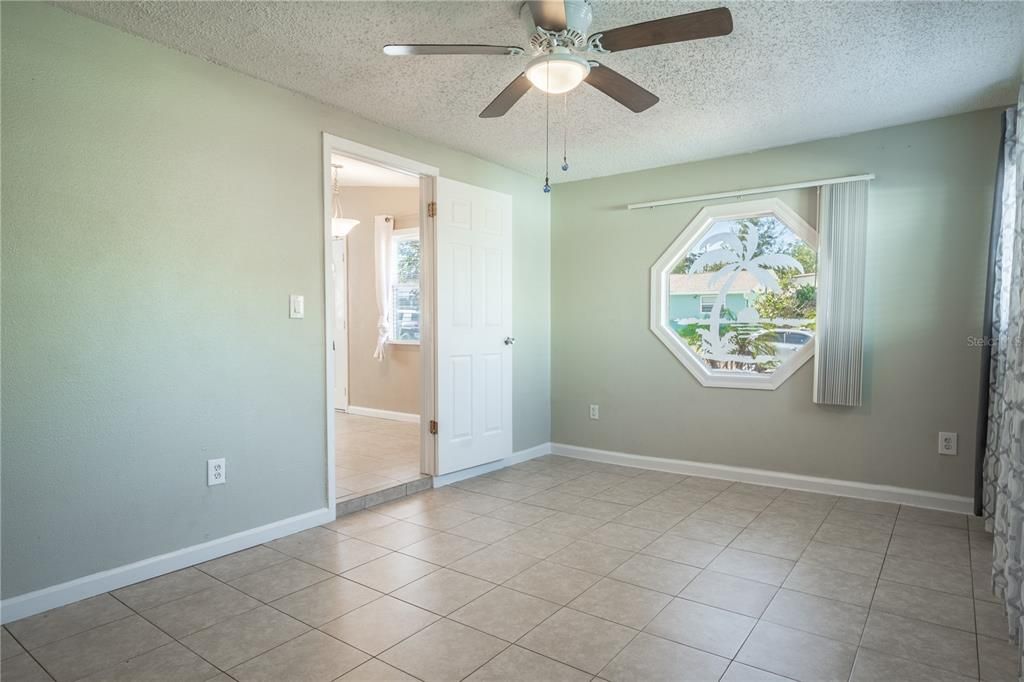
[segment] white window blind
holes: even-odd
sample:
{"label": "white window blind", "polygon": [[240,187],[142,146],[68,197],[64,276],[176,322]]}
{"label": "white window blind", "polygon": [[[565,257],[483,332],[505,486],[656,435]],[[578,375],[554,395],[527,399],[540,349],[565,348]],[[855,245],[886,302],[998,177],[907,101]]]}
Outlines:
{"label": "white window blind", "polygon": [[817,325],[813,397],[815,403],[826,405],[859,406],[862,400],[864,286],[868,199],[868,180],[860,180],[822,186],[819,191]]}

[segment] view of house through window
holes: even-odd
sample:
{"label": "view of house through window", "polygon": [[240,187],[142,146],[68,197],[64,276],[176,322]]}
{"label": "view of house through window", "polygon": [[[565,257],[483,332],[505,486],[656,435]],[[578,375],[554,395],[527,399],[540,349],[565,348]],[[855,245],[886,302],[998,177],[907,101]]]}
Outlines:
{"label": "view of house through window", "polygon": [[693,246],[680,254],[668,273],[667,324],[684,342],[686,347],[707,369],[730,373],[770,375],[805,345],[813,342],[815,325],[817,250],[776,216],[772,214],[714,220],[691,242]]}
{"label": "view of house through window", "polygon": [[393,251],[391,261],[392,266],[391,279],[391,316],[394,342],[418,343],[420,339],[420,243],[419,230],[415,228],[401,230],[396,230],[392,239]]}

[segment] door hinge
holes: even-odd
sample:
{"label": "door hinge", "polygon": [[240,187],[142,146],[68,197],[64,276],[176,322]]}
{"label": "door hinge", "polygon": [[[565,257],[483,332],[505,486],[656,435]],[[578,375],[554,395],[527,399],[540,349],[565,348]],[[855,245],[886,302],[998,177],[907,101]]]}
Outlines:
{"label": "door hinge", "polygon": [[432,201],[427,203],[427,215],[432,218],[436,217],[437,213],[437,203]]}
{"label": "door hinge", "polygon": [[435,436],[438,432],[438,422],[435,420],[431,420],[429,423],[429,433]]}

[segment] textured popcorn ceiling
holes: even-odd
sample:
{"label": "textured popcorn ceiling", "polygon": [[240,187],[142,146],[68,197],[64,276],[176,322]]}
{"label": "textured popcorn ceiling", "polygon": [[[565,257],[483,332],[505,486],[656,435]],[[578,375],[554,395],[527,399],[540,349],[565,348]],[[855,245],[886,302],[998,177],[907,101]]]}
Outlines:
{"label": "textured popcorn ceiling", "polygon": [[[1013,101],[1024,52],[1024,2],[728,2],[736,24],[732,36],[605,55],[601,60],[662,97],[659,105],[637,115],[585,85],[568,94],[570,173],[561,173],[562,98],[551,98],[553,181],[581,179],[824,138],[1004,104]],[[365,116],[379,122],[534,175],[544,174],[544,95],[532,90],[503,119],[478,119],[477,114],[524,66],[529,57],[385,57],[380,48],[390,42],[473,42],[527,46],[527,35],[518,18],[519,2],[296,2],[274,3],[196,2],[83,2],[63,5],[69,10]],[[716,6],[712,3],[595,0],[593,31]]]}

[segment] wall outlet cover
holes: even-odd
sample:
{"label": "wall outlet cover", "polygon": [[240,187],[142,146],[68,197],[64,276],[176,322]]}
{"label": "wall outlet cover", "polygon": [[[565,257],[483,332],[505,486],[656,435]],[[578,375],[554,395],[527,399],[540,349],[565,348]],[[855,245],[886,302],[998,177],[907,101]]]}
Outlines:
{"label": "wall outlet cover", "polygon": [[225,458],[207,460],[208,470],[208,486],[220,485],[226,483],[226,462]]}
{"label": "wall outlet cover", "polygon": [[599,420],[599,405],[591,404],[589,412],[590,419],[595,420]]}
{"label": "wall outlet cover", "polygon": [[957,432],[940,432],[938,442],[938,454],[943,455],[952,456],[957,454]]}

